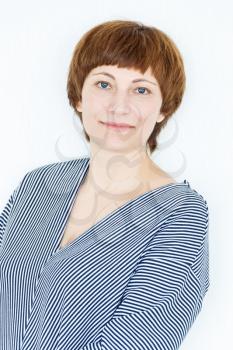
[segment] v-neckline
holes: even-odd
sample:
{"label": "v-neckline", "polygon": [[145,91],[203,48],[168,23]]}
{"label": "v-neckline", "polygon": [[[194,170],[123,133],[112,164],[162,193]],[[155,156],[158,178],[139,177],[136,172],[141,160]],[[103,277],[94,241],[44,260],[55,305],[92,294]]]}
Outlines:
{"label": "v-neckline", "polygon": [[84,164],[84,169],[81,170],[81,174],[78,178],[71,200],[67,205],[68,209],[68,213],[62,232],[60,232],[58,245],[54,252],[52,256],[62,255],[68,250],[73,247],[76,243],[78,241],[87,235],[94,228],[98,227],[102,223],[109,219],[108,218],[113,216],[119,213],[128,206],[137,201],[142,199],[146,196],[163,190],[163,189],[176,187],[177,186],[188,185],[189,187],[189,182],[185,179],[181,182],[175,182],[163,185],[150,190],[143,193],[129,200],[116,209],[109,213],[86,230],[84,231],[77,237],[63,247],[59,247],[63,238],[67,222],[77,196],[80,188],[87,174],[89,168],[90,158],[86,157],[81,159],[81,161],[86,160],[86,164]]}

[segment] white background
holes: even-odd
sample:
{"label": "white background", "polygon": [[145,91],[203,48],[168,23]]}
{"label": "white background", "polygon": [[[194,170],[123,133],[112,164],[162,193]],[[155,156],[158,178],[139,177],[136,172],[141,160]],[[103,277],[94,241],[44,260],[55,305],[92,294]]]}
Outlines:
{"label": "white background", "polygon": [[210,223],[209,231],[210,247],[210,287],[201,312],[182,344],[181,350],[231,349],[232,343],[233,309],[233,252],[232,228],[233,208],[233,136],[233,6],[231,1],[198,0],[194,1],[155,0],[127,1],[123,0],[113,1],[42,0],[38,1],[1,1],[0,24],[0,106],[1,125],[0,150],[1,161],[0,184],[0,209],[2,209],[10,194],[26,172],[44,164],[63,161],[87,155],[89,149],[82,135],[79,122],[68,103],[66,92],[66,82],[69,65],[74,47],[84,32],[96,24],[111,19],[126,19],[140,21],[146,24],[155,26],[164,31],[175,41],[184,59],[187,77],[187,86],[182,105],[167,126],[160,137],[160,148],[152,157],[161,167],[179,181],[187,179],[192,187],[204,196],[209,205]]}

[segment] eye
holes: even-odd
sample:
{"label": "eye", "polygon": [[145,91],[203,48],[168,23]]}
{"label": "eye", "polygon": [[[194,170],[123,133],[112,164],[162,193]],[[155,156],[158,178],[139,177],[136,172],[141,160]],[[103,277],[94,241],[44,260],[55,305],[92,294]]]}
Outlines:
{"label": "eye", "polygon": [[106,89],[106,85],[109,85],[109,83],[105,81],[98,81],[95,85],[99,86],[97,85],[100,84],[102,85],[100,86],[104,89]]}
{"label": "eye", "polygon": [[[99,81],[94,84],[97,86],[100,84],[100,86],[99,87],[104,90],[106,90],[108,85],[109,86],[111,85],[108,82],[104,81]],[[137,89],[141,92],[138,94],[142,95],[146,95],[151,94],[151,92],[148,88],[142,87],[137,88],[136,91]],[[146,91],[147,93],[144,92]]]}
{"label": "eye", "polygon": [[142,95],[146,95],[147,95],[151,93],[152,92],[148,89],[144,87],[143,87],[136,88],[142,92],[146,90],[148,92],[146,94],[144,93],[138,93]]}

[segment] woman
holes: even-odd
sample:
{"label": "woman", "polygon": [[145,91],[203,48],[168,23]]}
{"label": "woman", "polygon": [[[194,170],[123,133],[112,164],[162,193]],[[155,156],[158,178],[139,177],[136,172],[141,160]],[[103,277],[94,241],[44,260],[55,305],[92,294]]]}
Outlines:
{"label": "woman", "polygon": [[76,45],[70,66],[67,86],[69,102],[82,121],[86,138],[90,144],[90,156],[63,162],[44,165],[27,173],[13,192],[1,215],[0,249],[1,275],[1,321],[0,348],[4,350],[53,350],[85,350],[178,349],[201,309],[203,300],[209,286],[208,253],[208,205],[202,195],[192,188],[187,180],[177,182],[151,160],[150,155],[157,147],[157,139],[161,130],[180,105],[185,88],[185,76],[182,58],[173,41],[160,30],[132,21],[115,20],[103,23],[89,30]]}

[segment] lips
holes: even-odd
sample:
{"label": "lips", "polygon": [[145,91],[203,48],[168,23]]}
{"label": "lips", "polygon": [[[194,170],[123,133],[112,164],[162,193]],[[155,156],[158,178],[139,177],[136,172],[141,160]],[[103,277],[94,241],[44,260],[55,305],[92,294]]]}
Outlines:
{"label": "lips", "polygon": [[100,122],[106,125],[107,126],[117,127],[122,128],[126,127],[131,128],[135,127],[126,123],[122,123],[108,122]]}

